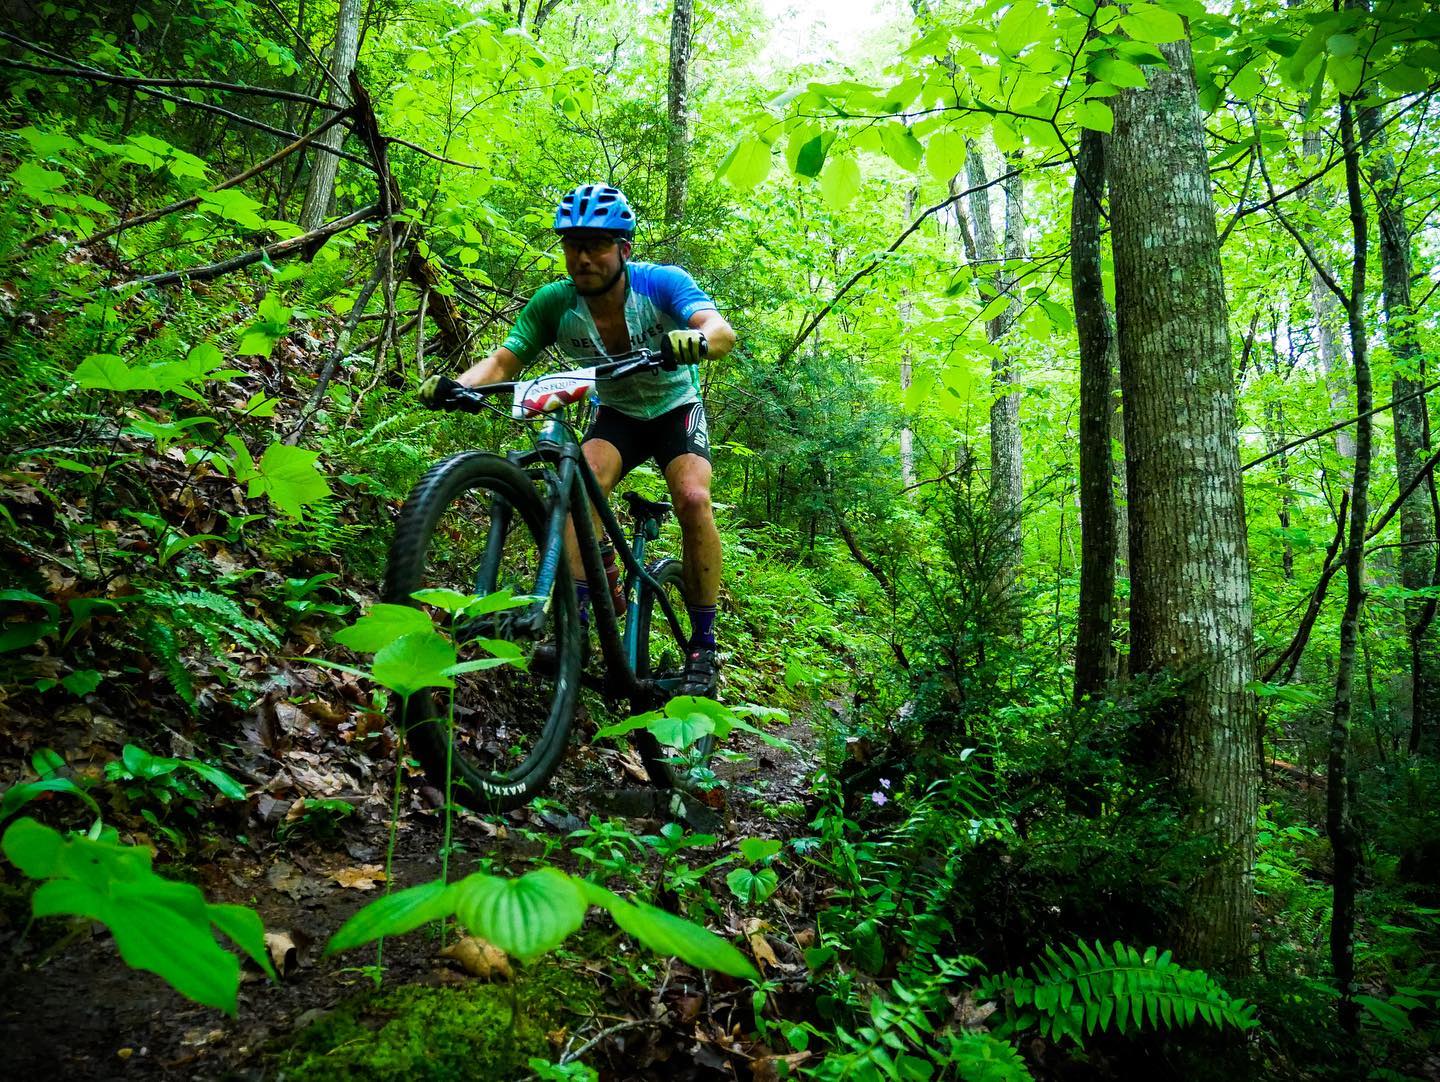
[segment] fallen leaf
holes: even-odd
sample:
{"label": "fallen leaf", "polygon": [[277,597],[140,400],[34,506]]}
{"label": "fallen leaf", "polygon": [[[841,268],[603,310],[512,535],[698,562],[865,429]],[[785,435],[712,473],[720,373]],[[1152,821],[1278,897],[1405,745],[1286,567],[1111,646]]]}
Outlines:
{"label": "fallen leaf", "polygon": [[[765,1055],[754,1060],[751,1065],[753,1082],[777,1082],[782,1078],[795,1078],[795,1069],[812,1057],[813,1053],[808,1050],[784,1055]],[[780,1073],[779,1064],[785,1064],[784,1074]]]}
{"label": "fallen leaf", "polygon": [[337,882],[343,887],[360,890],[373,890],[377,882],[383,882],[387,879],[383,868],[376,863],[353,868],[341,869],[330,874],[329,878]]}
{"label": "fallen leaf", "polygon": [[267,932],[264,937],[266,946],[273,965],[278,975],[283,978],[289,975],[298,962],[298,946],[290,933]]}
{"label": "fallen leaf", "polygon": [[761,932],[755,932],[746,937],[753,955],[758,965],[768,965],[771,969],[779,967],[779,962],[765,935]]}
{"label": "fallen leaf", "polygon": [[486,980],[512,979],[512,971],[506,953],[484,939],[473,936],[466,936],[455,943],[441,950],[439,956],[457,961],[466,972],[475,977]]}

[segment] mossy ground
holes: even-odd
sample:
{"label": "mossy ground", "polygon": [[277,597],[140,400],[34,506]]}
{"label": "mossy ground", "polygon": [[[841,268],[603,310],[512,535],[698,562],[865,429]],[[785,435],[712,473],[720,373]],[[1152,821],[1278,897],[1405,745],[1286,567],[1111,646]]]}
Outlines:
{"label": "mossy ground", "polygon": [[[517,976],[517,986],[474,982],[461,985],[411,986],[364,995],[348,1003],[298,1033],[280,1057],[278,1077],[286,1082],[400,1079],[413,1080],[511,1080],[530,1073],[526,1063],[532,1057],[554,1057],[548,1034],[568,1027],[596,996],[596,988],[551,961],[542,960]],[[516,1008],[512,1027],[512,994]]]}

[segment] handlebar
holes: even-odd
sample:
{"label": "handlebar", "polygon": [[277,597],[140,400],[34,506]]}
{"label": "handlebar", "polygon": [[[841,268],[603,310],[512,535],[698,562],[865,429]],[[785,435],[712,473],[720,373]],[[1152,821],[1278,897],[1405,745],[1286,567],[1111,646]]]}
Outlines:
{"label": "handlebar", "polygon": [[[598,380],[617,380],[644,372],[663,370],[666,363],[659,352],[639,348],[590,367],[552,373],[527,380],[508,381],[469,387],[458,385],[450,389],[450,398],[440,408],[465,412],[478,412],[489,408],[486,398],[511,395],[515,400],[511,416],[522,419],[544,413],[584,397]],[[546,388],[545,384],[553,384],[553,389]]]}

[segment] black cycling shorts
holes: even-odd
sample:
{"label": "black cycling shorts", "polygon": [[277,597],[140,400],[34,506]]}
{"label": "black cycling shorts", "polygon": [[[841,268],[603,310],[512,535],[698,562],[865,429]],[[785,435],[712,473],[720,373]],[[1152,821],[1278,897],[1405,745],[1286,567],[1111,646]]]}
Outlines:
{"label": "black cycling shorts", "polygon": [[618,448],[622,463],[621,477],[653,457],[663,474],[671,461],[683,454],[692,453],[711,461],[708,431],[703,405],[697,402],[678,407],[650,420],[639,419],[601,405],[584,437],[585,442],[601,438]]}

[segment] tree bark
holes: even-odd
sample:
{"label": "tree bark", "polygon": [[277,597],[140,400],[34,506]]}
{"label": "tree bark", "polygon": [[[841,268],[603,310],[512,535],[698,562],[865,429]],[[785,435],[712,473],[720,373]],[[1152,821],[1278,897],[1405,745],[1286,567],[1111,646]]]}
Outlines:
{"label": "tree bark", "polygon": [[1080,441],[1079,472],[1082,545],[1074,691],[1075,703],[1100,692],[1116,675],[1116,654],[1113,635],[1117,540],[1117,524],[1111,431],[1113,374],[1111,363],[1115,335],[1104,300],[1101,251],[1101,201],[1105,180],[1104,141],[1099,132],[1086,129],[1081,134],[1071,212],[1072,292],[1077,331],[1080,369]]}
{"label": "tree bark", "polygon": [[[987,322],[987,337],[1000,351],[991,363],[995,394],[990,413],[990,509],[1001,522],[1006,544],[992,593],[999,605],[1012,612],[1006,622],[1015,633],[1019,631],[1015,591],[1023,556],[1022,510],[1023,492],[1023,448],[1019,426],[1020,393],[1008,389],[1016,386],[1016,368],[1004,342],[1019,312],[1013,297],[1003,310]],[[1005,264],[1023,260],[1023,187],[1019,175],[1009,176],[1002,185],[1005,196],[1004,250],[1002,254],[993,227],[985,166],[979,147],[971,142],[967,159],[967,179],[972,190],[969,202],[974,251],[972,258],[981,281],[981,302],[986,305],[1011,293],[1014,285]],[[1005,173],[1012,173],[1012,162],[1004,162]]]}
{"label": "tree bark", "polygon": [[[1388,149],[1381,144],[1379,109],[1369,107],[1358,110],[1359,131],[1370,162],[1370,185],[1375,195],[1380,232],[1379,251],[1381,265],[1385,339],[1393,357],[1392,398],[1396,403],[1392,411],[1397,482],[1402,490],[1410,486],[1428,449],[1425,440],[1428,424],[1428,404],[1422,392],[1426,381],[1425,360],[1415,328],[1416,314],[1411,296],[1410,234],[1406,224],[1400,179]],[[1436,731],[1436,720],[1432,715],[1440,685],[1435,659],[1440,653],[1440,644],[1426,644],[1427,632],[1433,623],[1434,602],[1412,597],[1405,603],[1405,622],[1411,648],[1411,712],[1410,751],[1418,751],[1424,733]],[[1419,485],[1402,504],[1399,512],[1401,541],[1400,557],[1401,583],[1406,590],[1419,591],[1431,585],[1431,570],[1435,560],[1435,546],[1426,541],[1440,535],[1440,525],[1432,516],[1428,489]]]}
{"label": "tree bark", "polygon": [[1115,124],[1108,155],[1131,536],[1131,668],[1134,673],[1165,674],[1176,682],[1173,700],[1152,713],[1148,734],[1195,830],[1212,842],[1208,858],[1166,938],[1181,957],[1208,968],[1233,974],[1248,969],[1253,897],[1252,872],[1260,765],[1254,734],[1252,611],[1226,304],[1209,174],[1190,45],[1184,41],[1159,46],[1170,69],[1146,68],[1147,89],[1124,91],[1114,99]]}
{"label": "tree bark", "polygon": [[[361,22],[362,0],[340,0],[336,37],[330,65],[336,80],[331,85],[329,100],[338,107],[349,107],[351,99],[341,88],[347,86],[356,62]],[[300,224],[307,231],[317,229],[324,222],[332,199],[338,162],[335,156],[321,152],[315,157],[301,213]],[[344,129],[332,128],[321,137],[320,144],[338,151],[344,138]]]}
{"label": "tree bark", "polygon": [[[1309,286],[1312,314],[1312,326],[1322,373],[1325,380],[1333,416],[1342,417],[1348,413],[1350,396],[1340,329],[1345,324],[1345,316],[1337,299],[1325,283],[1325,275],[1319,267],[1312,267]],[[1318,159],[1321,154],[1319,129],[1311,128],[1302,136],[1302,147],[1305,158]],[[1336,451],[1342,458],[1353,459],[1355,455],[1355,440],[1345,428],[1336,433]],[[1333,194],[1323,182],[1317,182],[1311,189],[1311,200],[1322,212],[1333,198]]]}
{"label": "tree bark", "polygon": [[674,239],[679,236],[679,224],[683,218],[687,194],[690,138],[688,115],[688,73],[692,46],[693,0],[674,0],[671,24],[668,89],[668,114],[669,136],[666,161],[666,201],[665,218],[668,235]]}

